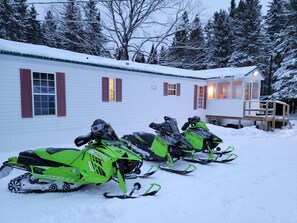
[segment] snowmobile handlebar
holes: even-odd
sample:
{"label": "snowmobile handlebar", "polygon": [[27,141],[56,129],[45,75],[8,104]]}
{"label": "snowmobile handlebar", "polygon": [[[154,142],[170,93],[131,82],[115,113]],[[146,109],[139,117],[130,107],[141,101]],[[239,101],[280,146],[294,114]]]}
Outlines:
{"label": "snowmobile handlebar", "polygon": [[198,116],[192,116],[194,117],[189,117],[188,120],[189,123],[190,121],[190,124],[196,124],[196,123],[201,121],[201,118]]}
{"label": "snowmobile handlebar", "polygon": [[92,133],[90,132],[89,134],[85,135],[78,136],[74,141],[75,145],[78,147],[82,146],[82,145],[86,144],[92,140],[93,140]]}
{"label": "snowmobile handlebar", "polygon": [[151,123],[150,123],[149,127],[153,129],[158,131],[162,128],[162,124],[158,124],[158,123],[153,122]]}
{"label": "snowmobile handlebar", "polygon": [[181,131],[184,131],[190,126],[191,122],[189,121],[187,122],[185,122],[181,129],[183,130]]}

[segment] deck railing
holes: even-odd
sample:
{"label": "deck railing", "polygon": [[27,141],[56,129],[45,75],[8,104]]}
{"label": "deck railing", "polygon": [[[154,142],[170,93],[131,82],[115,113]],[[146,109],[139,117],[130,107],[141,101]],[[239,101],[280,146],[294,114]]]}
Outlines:
{"label": "deck railing", "polygon": [[244,101],[243,110],[243,115],[245,119],[255,120],[256,121],[261,121],[264,130],[266,131],[270,129],[270,128],[274,129],[275,127],[275,123],[277,122],[281,122],[283,127],[284,126],[288,124],[291,126],[288,116],[289,116],[290,106],[287,104],[281,101],[269,101],[271,100],[264,101],[260,101],[246,100],[248,101]]}

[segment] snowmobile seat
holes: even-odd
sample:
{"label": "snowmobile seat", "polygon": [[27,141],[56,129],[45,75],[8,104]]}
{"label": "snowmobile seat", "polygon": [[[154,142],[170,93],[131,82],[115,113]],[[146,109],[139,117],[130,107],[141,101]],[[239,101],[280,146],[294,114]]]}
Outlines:
{"label": "snowmobile seat", "polygon": [[51,148],[47,148],[46,151],[47,153],[52,154],[50,155],[63,151],[68,150],[81,151],[79,149],[73,148],[59,148],[49,147]]}
{"label": "snowmobile seat", "polygon": [[153,142],[154,138],[155,140],[155,135],[151,133],[142,133],[138,135],[147,143],[147,145],[151,146]]}
{"label": "snowmobile seat", "polygon": [[20,152],[18,158],[17,162],[25,165],[26,166],[34,165],[39,166],[49,166],[58,167],[63,165],[64,166],[66,165],[56,162],[48,160],[43,159],[35,154],[32,150],[28,150],[26,151]]}

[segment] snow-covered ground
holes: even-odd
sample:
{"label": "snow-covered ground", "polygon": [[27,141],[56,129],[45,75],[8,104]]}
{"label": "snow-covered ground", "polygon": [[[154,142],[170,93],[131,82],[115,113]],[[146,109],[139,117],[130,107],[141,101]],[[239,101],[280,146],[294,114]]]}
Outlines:
{"label": "snow-covered ground", "polygon": [[[129,188],[137,181],[141,182],[143,190],[152,182],[160,183],[163,189],[155,196],[129,200],[107,199],[102,196],[103,192],[120,192],[115,182],[111,182],[98,186],[88,186],[80,191],[67,193],[29,194],[13,194],[8,191],[7,186],[8,181],[21,173],[15,170],[10,175],[0,181],[0,223],[29,223],[36,222],[43,223],[66,222],[72,223],[89,222],[111,223],[142,222],[154,223],[170,222],[237,223],[297,223],[297,217],[297,120],[293,120],[293,129],[276,130],[272,132],[265,132],[254,127],[246,127],[240,130],[224,128],[208,124],[212,132],[224,139],[224,146],[231,145],[235,147],[238,158],[233,163],[221,164],[197,165],[197,170],[190,175],[182,176],[166,172],[160,170],[150,178],[138,180],[128,180]],[[0,162],[6,161],[7,157],[17,155],[18,151],[0,154]],[[188,164],[181,160],[176,166],[182,168]],[[151,163],[145,163],[143,169],[148,168]]]}

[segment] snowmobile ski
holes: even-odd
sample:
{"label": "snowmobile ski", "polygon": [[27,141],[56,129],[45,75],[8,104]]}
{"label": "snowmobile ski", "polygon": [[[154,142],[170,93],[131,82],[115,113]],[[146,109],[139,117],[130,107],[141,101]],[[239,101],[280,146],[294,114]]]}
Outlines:
{"label": "snowmobile ski", "polygon": [[[212,153],[215,154],[222,155],[227,154],[233,152],[235,148],[231,146],[228,147],[228,148],[222,151],[221,152],[221,148],[219,147],[216,148],[212,150]],[[203,151],[206,153],[207,153],[207,150]]]}
{"label": "snowmobile ski", "polygon": [[154,165],[152,165],[149,170],[145,173],[143,174],[139,174],[135,173],[127,174],[125,175],[125,179],[131,179],[142,178],[146,178],[154,174],[159,168],[158,166]]}
{"label": "snowmobile ski", "polygon": [[196,170],[196,166],[192,165],[194,164],[189,164],[189,165],[186,169],[182,170],[178,169],[172,167],[159,165],[159,168],[162,170],[169,172],[178,174],[183,175],[184,175],[188,174]]}
{"label": "snowmobile ski", "polygon": [[213,161],[210,159],[201,158],[197,157],[199,158],[187,157],[183,157],[182,159],[185,161],[190,162],[202,164],[207,164],[211,162]]}
{"label": "snowmobile ski", "polygon": [[4,165],[1,166],[0,171],[0,179],[1,179],[9,175],[13,169],[11,166],[5,165],[5,162]]}
{"label": "snowmobile ski", "polygon": [[216,160],[211,161],[213,162],[220,163],[225,163],[230,162],[234,160],[238,157],[236,154],[230,153],[232,154],[228,154],[227,158],[226,156],[223,155],[225,154],[219,155],[217,155],[215,159]]}
{"label": "snowmobile ski", "polygon": [[200,157],[196,155],[197,156],[189,157],[183,157],[183,160],[190,162],[202,164],[207,164],[212,162],[219,163],[225,163],[230,162],[236,159],[237,157],[237,155],[232,153],[230,154],[227,153],[223,154],[213,154],[213,156],[209,157]]}
{"label": "snowmobile ski", "polygon": [[134,193],[135,191],[140,189],[141,187],[140,183],[135,183],[133,187],[133,188],[129,194],[114,194],[107,192],[103,193],[104,197],[109,198],[129,199],[133,199],[148,196],[153,196],[158,193],[161,188],[161,187],[159,184],[153,183],[151,185],[143,194],[134,195]]}

